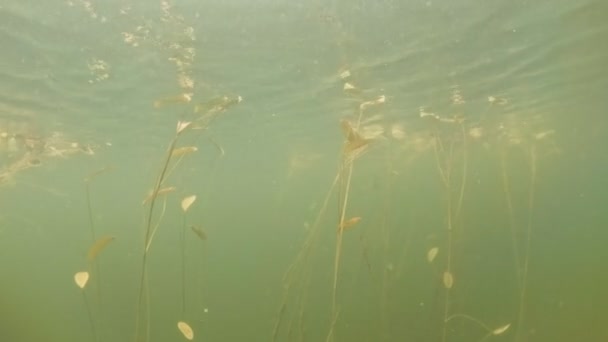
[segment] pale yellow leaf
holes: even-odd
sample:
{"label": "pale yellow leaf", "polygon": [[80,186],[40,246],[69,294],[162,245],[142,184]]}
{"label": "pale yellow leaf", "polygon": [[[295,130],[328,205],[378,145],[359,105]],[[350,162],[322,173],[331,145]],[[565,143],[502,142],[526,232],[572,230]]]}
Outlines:
{"label": "pale yellow leaf", "polygon": [[177,324],[177,326],[180,331],[187,340],[193,340],[194,336],[194,333],[192,329],[187,322],[179,321]]}
{"label": "pale yellow leaf", "polygon": [[183,121],[178,121],[177,125],[177,129],[176,130],[178,134],[179,134],[191,125],[191,122]]}
{"label": "pale yellow leaf", "polygon": [[151,201],[153,199],[157,197],[165,195],[172,192],[176,190],[176,188],[172,186],[169,187],[161,188],[160,188],[155,194],[153,190],[142,202],[142,205],[144,205]]}
{"label": "pale yellow leaf", "polygon": [[181,202],[181,207],[184,212],[186,212],[189,208],[195,201],[196,199],[196,195],[192,195],[184,198]]}
{"label": "pale yellow leaf", "polygon": [[99,238],[89,249],[87,255],[87,260],[91,263],[104,248],[109,244],[116,239],[115,238],[114,236],[106,236]]}
{"label": "pale yellow leaf", "polygon": [[436,257],[438,253],[439,249],[438,247],[434,247],[430,249],[429,249],[427,253],[427,261],[430,263],[432,263]]}
{"label": "pale yellow leaf", "polygon": [[79,288],[84,289],[89,279],[89,273],[85,271],[81,272],[77,272],[74,276],[75,283],[76,283]]}
{"label": "pale yellow leaf", "polygon": [[499,335],[503,333],[508,330],[511,324],[512,323],[509,323],[505,325],[495,329],[492,332],[493,335]]}
{"label": "pale yellow leaf", "polygon": [[172,157],[179,157],[198,151],[198,148],[195,146],[186,146],[182,147],[176,148],[172,151]]}
{"label": "pale yellow leaf", "polygon": [[341,232],[350,228],[351,228],[359,222],[360,222],[362,218],[357,216],[358,217],[353,217],[345,221],[338,225],[338,232]]}
{"label": "pale yellow leaf", "polygon": [[448,289],[452,288],[454,281],[452,273],[448,271],[445,271],[443,274],[443,283],[445,288]]}

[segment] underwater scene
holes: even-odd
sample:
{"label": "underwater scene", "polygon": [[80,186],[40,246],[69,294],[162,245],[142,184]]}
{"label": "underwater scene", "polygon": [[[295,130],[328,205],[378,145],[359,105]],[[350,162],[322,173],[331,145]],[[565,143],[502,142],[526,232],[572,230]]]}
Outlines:
{"label": "underwater scene", "polygon": [[0,6],[0,341],[158,342],[177,341],[344,342],[608,342],[608,2],[600,0],[249,0],[150,0],[4,0]]}

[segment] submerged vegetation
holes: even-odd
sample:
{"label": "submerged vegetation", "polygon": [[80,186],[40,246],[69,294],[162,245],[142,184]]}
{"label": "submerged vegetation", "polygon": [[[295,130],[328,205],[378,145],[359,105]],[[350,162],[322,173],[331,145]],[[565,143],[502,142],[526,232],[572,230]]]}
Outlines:
{"label": "submerged vegetation", "polygon": [[[512,106],[518,99],[489,93],[470,99],[465,97],[466,90],[454,84],[441,100],[421,104],[416,112],[404,113],[394,106],[393,96],[361,75],[364,67],[350,61],[344,42],[350,39],[336,17],[322,16],[334,34],[342,60],[330,87],[344,111],[333,120],[334,144],[316,152],[314,146],[288,156],[276,205],[265,214],[275,218],[280,234],[287,230],[294,236],[281,280],[259,304],[272,309],[273,316],[260,319],[260,338],[275,342],[340,341],[506,341],[521,342],[534,340],[536,320],[530,316],[533,266],[538,239],[536,218],[545,161],[560,154],[556,131],[544,116],[518,113]],[[187,186],[182,180],[189,159],[211,152],[219,159],[227,153],[219,140],[211,135],[214,125],[226,114],[244,105],[241,95],[211,95],[197,88],[193,71],[195,62],[194,31],[166,0],[161,2],[161,20],[178,42],[165,42],[143,25],[122,34],[125,43],[135,48],[148,43],[166,54],[177,75],[171,95],[146,100],[151,112],[176,112],[181,116],[171,122],[172,135],[167,138],[149,189],[128,212],[142,212],[140,226],[111,235],[97,221],[96,182],[114,168],[104,168],[84,178],[87,225],[90,233],[73,278],[84,305],[64,309],[86,313],[90,328],[90,341],[107,342],[111,315],[124,315],[133,321],[123,341],[156,342],[154,327],[169,325],[179,339],[205,341],[209,322],[201,320],[200,312],[207,312],[207,248],[216,242],[202,221],[210,191]],[[93,155],[97,146],[69,141],[57,133],[44,138],[31,133],[9,132],[0,126],[0,144],[4,165],[0,172],[0,187],[11,183],[17,173],[45,164],[50,159],[78,154]],[[122,262],[119,246],[126,236],[138,235],[136,246],[129,246],[130,273],[135,275],[134,296],[121,313],[108,312],[108,304],[116,299],[101,290],[117,282],[110,264]],[[166,270],[151,262],[164,231],[176,233],[175,259],[163,261],[180,274],[170,282],[178,289],[172,293],[158,283],[158,274]],[[301,191],[318,164],[327,158],[326,151],[336,151],[329,157],[335,168],[322,176],[326,187],[314,195]],[[166,310],[154,303],[163,296],[179,304],[179,314],[166,308],[172,322],[161,322],[156,313]],[[248,217],[242,219],[268,242],[264,247],[271,252],[274,247],[259,223]],[[238,231],[230,232],[236,241],[242,241]],[[240,321],[225,324],[238,330]],[[485,286],[497,295],[482,294]],[[168,213],[177,207],[179,218]],[[107,77],[96,77],[97,82],[107,82]],[[194,271],[203,282],[195,281]],[[195,254],[193,246],[202,246]]]}

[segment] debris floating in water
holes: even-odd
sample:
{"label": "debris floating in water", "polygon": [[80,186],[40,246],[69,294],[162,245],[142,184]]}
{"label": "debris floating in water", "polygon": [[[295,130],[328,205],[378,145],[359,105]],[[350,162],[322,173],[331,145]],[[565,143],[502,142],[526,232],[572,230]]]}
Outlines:
{"label": "debris floating in water", "polygon": [[192,329],[187,322],[179,321],[177,324],[177,326],[180,331],[187,340],[193,340],[194,336],[194,333]]}
{"label": "debris floating in water", "polygon": [[76,284],[80,289],[84,289],[89,279],[89,273],[85,271],[81,272],[78,272],[74,275],[74,279]]}

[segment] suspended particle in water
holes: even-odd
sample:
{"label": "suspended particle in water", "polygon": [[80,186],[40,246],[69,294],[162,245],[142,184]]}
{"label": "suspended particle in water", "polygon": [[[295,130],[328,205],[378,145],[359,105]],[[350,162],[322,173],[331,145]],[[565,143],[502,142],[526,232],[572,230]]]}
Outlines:
{"label": "suspended particle in water", "polygon": [[108,63],[100,59],[93,58],[93,59],[89,61],[87,65],[90,72],[94,79],[89,79],[89,83],[99,82],[105,80],[109,78],[109,71],[110,67]]}
{"label": "suspended particle in water", "polygon": [[178,75],[178,83],[182,89],[190,90],[194,89],[194,81],[191,77],[183,73]]}
{"label": "suspended particle in water", "polygon": [[458,88],[454,88],[452,92],[451,100],[453,105],[460,105],[465,104],[465,101],[463,96]]}

